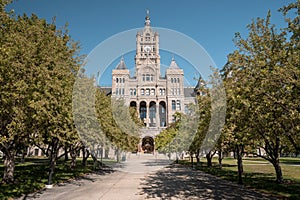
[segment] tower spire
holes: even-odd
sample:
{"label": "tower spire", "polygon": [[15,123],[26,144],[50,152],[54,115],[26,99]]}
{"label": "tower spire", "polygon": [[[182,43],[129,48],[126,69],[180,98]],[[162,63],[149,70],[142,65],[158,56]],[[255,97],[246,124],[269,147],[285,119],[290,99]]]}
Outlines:
{"label": "tower spire", "polygon": [[149,9],[146,9],[146,13],[145,22],[145,26],[150,26],[150,20]]}

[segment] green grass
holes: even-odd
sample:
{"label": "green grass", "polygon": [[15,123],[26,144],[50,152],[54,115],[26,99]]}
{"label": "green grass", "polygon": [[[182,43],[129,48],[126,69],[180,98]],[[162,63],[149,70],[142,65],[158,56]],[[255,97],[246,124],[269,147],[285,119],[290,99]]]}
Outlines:
{"label": "green grass", "polygon": [[[276,175],[273,166],[266,161],[260,158],[247,158],[243,160],[244,168],[243,180],[245,186],[255,189],[259,191],[269,193],[279,197],[291,199],[300,199],[300,166],[290,166],[293,165],[300,164],[300,158],[281,158],[281,166],[284,178],[284,184],[279,184],[275,183]],[[205,157],[201,161],[201,165],[196,167],[198,169],[211,174],[233,182],[237,182],[237,169],[236,160],[232,158],[225,158],[223,161],[223,166],[222,170],[218,165],[216,157],[213,160],[213,167],[209,168],[207,167]],[[188,162],[184,162],[184,164],[191,164]]]}
{"label": "green grass", "polygon": [[[48,168],[49,170],[48,163],[49,163],[48,159],[42,158],[27,158],[24,163],[20,163],[16,164],[15,172],[15,176],[16,182],[13,184],[0,184],[0,199],[11,199],[20,196],[24,194],[28,194],[39,190],[43,188],[47,182],[48,178]],[[55,184],[66,181],[84,174],[89,173],[93,171],[93,161],[89,158],[87,167],[82,167],[80,159],[77,162],[77,166],[75,170],[70,170],[69,166],[69,162],[58,161],[57,165],[53,179],[53,184]],[[4,164],[0,163],[0,183],[3,176],[3,165]]]}

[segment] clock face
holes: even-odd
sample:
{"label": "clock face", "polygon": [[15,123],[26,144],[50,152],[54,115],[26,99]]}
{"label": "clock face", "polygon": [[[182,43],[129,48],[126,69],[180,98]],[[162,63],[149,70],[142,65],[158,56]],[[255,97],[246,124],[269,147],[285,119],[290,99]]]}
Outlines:
{"label": "clock face", "polygon": [[152,49],[151,46],[145,46],[144,49],[145,52],[149,53],[151,50]]}

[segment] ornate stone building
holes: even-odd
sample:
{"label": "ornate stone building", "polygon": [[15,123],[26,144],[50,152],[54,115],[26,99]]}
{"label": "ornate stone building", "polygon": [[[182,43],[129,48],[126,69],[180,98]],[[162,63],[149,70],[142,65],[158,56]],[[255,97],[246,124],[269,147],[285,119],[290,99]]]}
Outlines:
{"label": "ornate stone building", "polygon": [[146,127],[142,130],[141,137],[141,148],[146,151],[153,151],[154,147],[154,137],[157,134],[175,120],[174,117],[175,112],[184,112],[187,104],[191,103],[195,103],[194,88],[184,88],[184,72],[177,64],[173,57],[167,70],[163,76],[160,69],[161,65],[161,59],[159,51],[159,33],[153,31],[151,27],[149,13],[147,12],[144,28],[136,34],[135,74],[132,78],[130,72],[125,63],[123,57],[112,73],[112,83],[111,94],[112,98],[123,98],[126,105],[136,108]]}

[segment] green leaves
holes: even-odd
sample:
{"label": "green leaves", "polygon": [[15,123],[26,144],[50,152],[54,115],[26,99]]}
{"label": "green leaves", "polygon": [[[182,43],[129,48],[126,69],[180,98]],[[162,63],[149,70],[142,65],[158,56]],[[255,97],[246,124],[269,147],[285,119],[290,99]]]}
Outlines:
{"label": "green leaves", "polygon": [[[299,152],[299,132],[295,125],[300,123],[299,106],[299,49],[294,47],[298,45],[294,39],[283,30],[279,32],[275,29],[275,25],[270,24],[271,14],[270,11],[265,19],[259,18],[248,26],[249,32],[248,38],[243,39],[238,33],[235,38],[235,42],[237,50],[228,56],[228,62],[222,70],[228,99],[228,112],[224,131],[234,143],[246,145],[253,147],[248,149],[264,148],[266,155],[258,154],[273,163],[277,174],[277,181],[281,182],[278,158],[283,149],[292,149],[287,146],[294,146],[294,150]],[[291,8],[296,8],[299,2],[284,8],[285,13]],[[290,24],[293,20],[288,20]]]}

